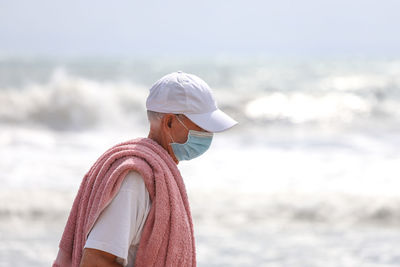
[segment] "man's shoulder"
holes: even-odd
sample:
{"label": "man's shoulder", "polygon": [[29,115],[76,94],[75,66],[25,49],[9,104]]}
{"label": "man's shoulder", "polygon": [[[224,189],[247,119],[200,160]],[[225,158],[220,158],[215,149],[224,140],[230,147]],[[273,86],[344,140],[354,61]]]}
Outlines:
{"label": "man's shoulder", "polygon": [[145,189],[145,186],[144,181],[142,176],[139,172],[132,170],[133,171],[129,171],[125,177],[121,185],[121,190],[134,190],[136,191],[141,189]]}

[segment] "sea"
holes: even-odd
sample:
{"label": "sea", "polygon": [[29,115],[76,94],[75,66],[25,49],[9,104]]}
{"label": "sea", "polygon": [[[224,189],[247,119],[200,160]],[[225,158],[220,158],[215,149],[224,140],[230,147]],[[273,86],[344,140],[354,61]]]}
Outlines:
{"label": "sea", "polygon": [[236,266],[297,267],[400,267],[400,59],[258,59],[234,59],[230,58],[190,59],[59,58],[33,58],[1,57],[0,64],[0,267],[50,266],[57,255],[59,241],[71,206],[83,176],[102,153],[115,144],[139,137],[146,137],[149,129],[146,116],[145,101],[152,84],[164,75],[179,70],[198,75],[211,86],[220,108],[240,123],[228,131],[215,134],[211,148],[202,157],[178,163],[188,192],[194,223],[198,267]]}

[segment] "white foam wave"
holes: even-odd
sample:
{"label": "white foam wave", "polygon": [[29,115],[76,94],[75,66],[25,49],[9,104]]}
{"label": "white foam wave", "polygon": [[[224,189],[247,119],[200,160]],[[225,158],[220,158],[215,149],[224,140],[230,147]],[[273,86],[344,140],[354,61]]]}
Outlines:
{"label": "white foam wave", "polygon": [[[381,121],[383,117],[397,121],[400,108],[400,95],[397,90],[400,86],[397,68],[385,65],[377,72],[357,70],[346,72],[346,66],[340,66],[339,71],[326,65],[324,71],[313,65],[307,65],[302,69],[295,66],[253,66],[249,72],[239,73],[245,66],[229,67],[226,75],[223,67],[219,68],[214,78],[213,87],[220,107],[242,122],[258,120],[263,123],[274,121],[296,124],[311,123],[320,123],[334,127],[343,123],[349,124],[360,119]],[[48,83],[32,83],[20,88],[0,88],[0,123],[41,124],[57,130],[68,130],[92,128],[101,125],[125,125],[134,121],[144,122],[146,116],[144,105],[150,84],[140,85],[132,81],[113,80],[103,81],[98,76],[95,80],[69,74],[63,68],[58,68],[53,73]]]}
{"label": "white foam wave", "polygon": [[400,199],[392,197],[383,197],[375,198],[370,196],[364,197],[345,194],[305,194],[289,192],[284,192],[273,194],[239,194],[236,192],[216,191],[210,192],[193,192],[191,196],[191,202],[194,210],[198,210],[194,214],[198,220],[210,220],[221,221],[231,225],[236,224],[240,225],[244,223],[285,221],[294,222],[298,221],[309,222],[317,222],[333,224],[367,224],[400,226],[400,211],[398,207],[400,203]]}
{"label": "white foam wave", "polygon": [[[38,123],[60,130],[89,128],[105,122],[109,125],[133,123],[134,116],[132,113],[143,109],[144,101],[147,91],[145,87],[128,82],[100,82],[69,75],[62,69],[57,69],[48,83],[44,84],[31,84],[19,90],[15,88],[3,89],[0,94],[0,121],[14,123]],[[128,123],[127,119],[132,119]]]}
{"label": "white foam wave", "polygon": [[365,75],[367,74],[349,74],[347,75],[337,75],[321,79],[319,83],[319,87],[331,90],[346,91],[358,91],[373,88],[378,90],[387,88],[393,86],[393,80],[383,75],[371,74]]}
{"label": "white foam wave", "polygon": [[321,95],[313,95],[296,92],[292,93],[286,93],[276,92],[268,94],[249,102],[246,107],[245,112],[247,116],[253,119],[274,120],[286,120],[295,123],[318,122],[322,121],[331,122],[335,121],[350,122],[358,115],[370,115],[372,105],[364,99],[354,94],[348,93],[340,93],[334,92]]}
{"label": "white foam wave", "polygon": [[[384,197],[374,198],[370,196],[364,197],[341,194],[304,194],[289,192],[285,192],[270,194],[247,194],[242,192],[210,191],[195,191],[189,193],[194,217],[198,222],[202,220],[223,222],[230,225],[254,222],[269,222],[285,220],[289,221],[330,223],[341,224],[368,224],[400,226],[400,199],[395,197]],[[11,218],[22,218],[31,219],[50,218],[64,220],[70,210],[75,193],[70,191],[44,190],[23,190],[9,190],[0,194],[0,219]]]}

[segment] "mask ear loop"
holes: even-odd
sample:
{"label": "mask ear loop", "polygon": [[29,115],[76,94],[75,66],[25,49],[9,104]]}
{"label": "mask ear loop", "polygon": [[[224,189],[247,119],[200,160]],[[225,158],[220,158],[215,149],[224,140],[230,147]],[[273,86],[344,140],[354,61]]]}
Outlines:
{"label": "mask ear loop", "polygon": [[178,116],[180,115],[177,115],[176,117],[181,124],[185,127],[185,129],[189,131],[189,130],[185,124],[180,120]]}
{"label": "mask ear loop", "polygon": [[168,134],[170,137],[173,143],[175,143],[174,139],[173,139],[171,134],[168,132]]}
{"label": "mask ear loop", "polygon": [[198,135],[203,136],[213,136],[213,133],[206,132],[202,132],[194,130],[189,130],[185,124],[180,120],[178,116],[180,115],[178,113],[176,116],[179,122],[184,126],[186,130],[188,130],[189,133],[193,132],[197,132]]}
{"label": "mask ear loop", "polygon": [[[185,128],[186,129],[189,131],[189,130],[184,123],[180,120],[178,116],[180,115],[176,114],[176,117],[178,120]],[[168,133],[173,143],[175,143],[174,139],[173,139],[171,134],[170,133],[169,131]]]}

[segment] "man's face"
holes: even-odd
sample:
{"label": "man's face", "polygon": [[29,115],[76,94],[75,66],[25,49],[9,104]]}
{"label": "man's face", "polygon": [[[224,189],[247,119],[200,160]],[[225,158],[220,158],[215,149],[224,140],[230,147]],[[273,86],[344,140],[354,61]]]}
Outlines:
{"label": "man's face", "polygon": [[180,162],[176,158],[170,145],[171,142],[179,143],[183,144],[187,141],[188,135],[189,130],[193,130],[207,132],[207,131],[203,129],[194,123],[184,115],[165,114],[161,121],[161,138],[162,146],[167,149],[168,153],[172,156],[176,163]]}

